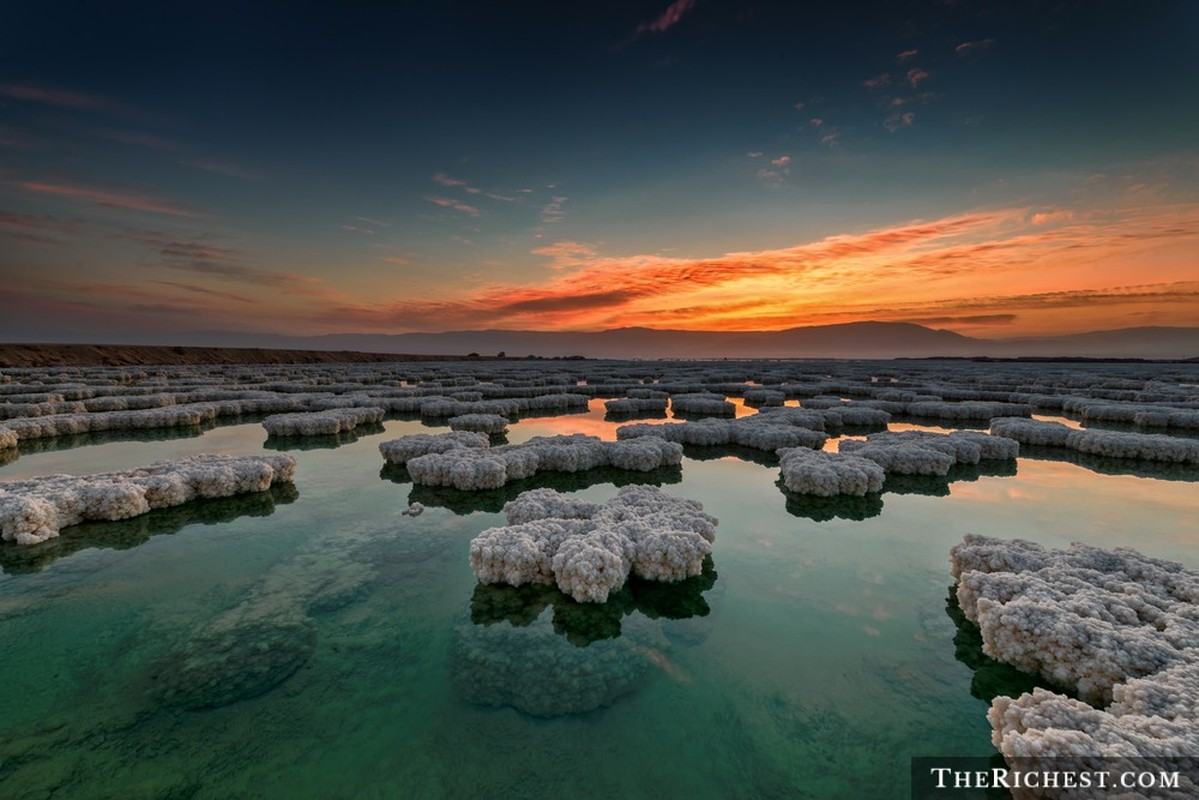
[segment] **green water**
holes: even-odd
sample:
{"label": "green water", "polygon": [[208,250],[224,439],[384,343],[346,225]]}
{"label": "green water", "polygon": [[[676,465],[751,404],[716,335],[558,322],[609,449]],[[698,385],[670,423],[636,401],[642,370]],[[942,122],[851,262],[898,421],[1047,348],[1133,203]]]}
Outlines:
{"label": "green water", "polygon": [[[967,532],[1031,538],[1056,547],[1078,540],[1105,547],[1124,545],[1199,567],[1199,516],[1192,481],[1098,472],[1093,466],[1022,457],[1014,476],[962,471],[954,483],[916,483],[871,502],[817,503],[783,495],[776,467],[695,449],[678,469],[650,476],[674,494],[698,499],[721,521],[709,573],[683,587],[633,586],[605,609],[581,608],[552,592],[479,589],[466,561],[470,538],[498,523],[505,492],[482,497],[420,490],[381,469],[378,441],[431,428],[418,422],[392,421],[341,446],[300,451],[296,490],[161,511],[119,524],[83,525],[44,547],[0,550],[0,796],[7,798],[449,797],[697,797],[730,798],[906,797],[909,756],[992,754],[985,714],[990,693],[1027,689],[1027,678],[986,661],[947,605],[948,549]],[[262,453],[261,425],[216,427],[194,438],[105,443],[23,454],[0,469],[0,479],[128,467],[194,452]],[[591,413],[521,421],[507,439],[578,430],[611,438],[615,426],[595,403]],[[627,473],[568,476],[561,485],[593,500],[608,499]],[[204,653],[230,628],[263,638]],[[411,495],[430,506],[419,518],[404,516]]]}

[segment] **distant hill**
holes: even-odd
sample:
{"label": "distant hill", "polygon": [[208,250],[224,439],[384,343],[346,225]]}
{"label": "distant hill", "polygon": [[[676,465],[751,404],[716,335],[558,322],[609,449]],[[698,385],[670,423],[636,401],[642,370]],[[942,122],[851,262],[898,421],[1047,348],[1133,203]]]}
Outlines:
{"label": "distant hill", "polygon": [[1061,357],[1183,359],[1199,357],[1199,327],[1142,327],[1059,336],[997,340],[980,339],[909,323],[860,322],[835,325],[799,327],[778,331],[752,332],[694,331],[623,328],[597,332],[557,332],[494,330],[393,334],[334,334],[310,337],[226,332],[200,332],[170,336],[168,342],[128,342],[132,344],[161,344],[212,347],[267,348],[301,351],[348,351],[384,354],[417,354],[425,356],[494,356],[502,352],[511,357],[539,356],[546,357],[582,356],[592,358],[850,358],[871,359],[905,357]]}

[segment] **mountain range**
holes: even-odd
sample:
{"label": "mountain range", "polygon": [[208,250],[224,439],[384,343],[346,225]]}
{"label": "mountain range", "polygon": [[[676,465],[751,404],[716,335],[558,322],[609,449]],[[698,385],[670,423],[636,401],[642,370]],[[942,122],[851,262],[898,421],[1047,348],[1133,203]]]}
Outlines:
{"label": "mountain range", "polygon": [[1002,339],[983,339],[909,323],[859,322],[833,325],[797,327],[776,331],[683,331],[632,327],[593,332],[564,332],[490,330],[389,334],[331,334],[316,336],[203,332],[172,336],[169,344],[238,347],[257,347],[435,355],[528,356],[610,358],[885,358],[908,357],[1057,357],[1187,359],[1199,357],[1199,327],[1140,327],[1056,336]]}

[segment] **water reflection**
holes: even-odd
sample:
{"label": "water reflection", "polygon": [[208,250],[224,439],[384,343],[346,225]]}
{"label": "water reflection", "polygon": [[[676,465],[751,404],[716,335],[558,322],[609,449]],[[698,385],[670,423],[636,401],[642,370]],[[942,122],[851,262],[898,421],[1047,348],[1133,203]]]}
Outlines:
{"label": "water reflection", "polygon": [[[491,490],[460,490],[453,487],[438,487],[414,485],[408,497],[409,504],[418,502],[427,507],[445,508],[459,515],[481,512],[497,513],[502,511],[505,504],[523,492],[539,488],[551,488],[561,492],[574,492],[602,484],[612,484],[618,487],[634,484],[656,485],[676,484],[682,481],[682,469],[680,465],[670,465],[646,472],[630,471],[607,467],[572,473],[558,472],[540,472],[531,477]],[[411,483],[412,479],[405,466],[385,464],[380,471],[380,478],[399,484]]]}
{"label": "water reflection", "polygon": [[504,584],[477,584],[470,602],[471,622],[486,626],[506,621],[514,627],[525,627],[537,621],[548,606],[553,608],[552,628],[576,647],[586,647],[597,641],[620,637],[622,630],[621,620],[626,616],[638,612],[648,618],[677,620],[707,616],[711,610],[703,595],[715,585],[718,576],[711,555],[705,557],[700,575],[670,583],[646,580],[631,576],[622,589],[611,594],[606,603],[579,603],[551,585],[531,584],[515,587]]}
{"label": "water reflection", "polygon": [[1127,475],[1136,477],[1175,481],[1199,481],[1199,465],[1119,458],[1111,458],[1100,455],[1079,452],[1071,449],[1028,445],[1021,445],[1020,457],[1038,461],[1053,461],[1069,463],[1102,475]]}
{"label": "water reflection", "polygon": [[63,529],[58,537],[33,545],[20,545],[10,542],[0,543],[0,571],[9,574],[24,574],[37,572],[59,559],[88,548],[123,550],[138,546],[156,535],[174,533],[191,524],[220,524],[244,517],[264,517],[273,514],[277,505],[292,503],[300,495],[293,484],[278,484],[266,491],[223,498],[196,500],[182,505],[158,509],[126,520],[90,522]]}
{"label": "water reflection", "polygon": [[786,511],[794,516],[813,520],[817,522],[825,522],[837,519],[860,521],[881,515],[883,508],[883,500],[881,495],[876,493],[863,496],[843,495],[828,497],[796,493],[787,489],[781,477],[775,483],[784,495]]}

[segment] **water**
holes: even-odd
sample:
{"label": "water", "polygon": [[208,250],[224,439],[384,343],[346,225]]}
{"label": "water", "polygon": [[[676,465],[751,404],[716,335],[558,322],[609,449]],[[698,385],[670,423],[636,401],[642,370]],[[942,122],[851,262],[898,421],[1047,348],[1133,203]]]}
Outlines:
{"label": "water", "polygon": [[[982,657],[967,625],[959,628],[948,605],[948,548],[968,532],[1030,538],[1054,547],[1077,540],[1104,547],[1127,546],[1199,567],[1199,511],[1188,475],[1022,457],[1014,475],[959,471],[955,482],[911,482],[875,501],[807,501],[782,494],[777,467],[692,448],[682,467],[649,476],[671,493],[698,499],[721,520],[709,573],[681,587],[634,586],[603,608],[581,607],[548,590],[507,591],[478,586],[465,558],[471,537],[503,520],[497,509],[515,490],[476,496],[419,489],[380,468],[379,440],[432,429],[419,422],[388,421],[383,429],[336,447],[300,451],[295,491],[188,506],[121,523],[83,525],[44,547],[0,549],[0,795],[22,797],[741,797],[905,797],[911,755],[991,755],[985,710],[993,692],[1026,690],[1030,679]],[[0,468],[0,479],[128,467],[195,452],[262,453],[265,436],[259,424],[217,427],[196,438],[116,442],[27,454]],[[507,439],[577,431],[613,438],[615,425],[595,402],[590,413],[522,420]],[[561,485],[596,501],[611,498],[627,474],[599,473],[561,478]],[[420,518],[404,516],[411,496],[430,506]]]}

